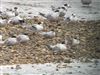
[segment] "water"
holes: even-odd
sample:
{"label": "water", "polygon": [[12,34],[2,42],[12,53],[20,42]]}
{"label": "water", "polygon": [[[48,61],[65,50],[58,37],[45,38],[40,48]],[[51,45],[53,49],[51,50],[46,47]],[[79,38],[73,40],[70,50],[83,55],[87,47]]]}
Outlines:
{"label": "water", "polygon": [[[95,62],[88,63],[84,63],[76,61],[75,61],[72,63],[55,63],[57,64],[52,63],[38,64],[21,64],[19,69],[17,68],[16,70],[16,65],[12,65],[0,66],[0,75],[2,75],[4,73],[9,73],[4,75],[9,75],[7,74],[12,75],[99,75],[100,73],[100,60],[98,60],[98,64],[93,63]],[[13,69],[10,68],[13,67]]]}
{"label": "water", "polygon": [[[38,15],[38,11],[39,12],[41,11],[47,13],[45,12],[49,12],[51,4],[52,5],[53,5],[57,7],[57,6],[61,6],[62,5],[65,3],[66,3],[70,4],[72,8],[70,8],[66,14],[71,15],[69,14],[75,13],[78,17],[83,18],[85,18],[89,20],[100,20],[100,0],[92,0],[92,3],[90,7],[82,7],[81,0],[41,0],[43,1],[39,0],[1,0],[1,5],[0,5],[2,8],[2,10],[5,10],[7,8],[12,8],[16,6],[19,7],[19,12],[20,10],[21,15],[26,16],[31,16],[29,17],[36,15]],[[32,12],[32,14],[28,14],[28,12]]]}

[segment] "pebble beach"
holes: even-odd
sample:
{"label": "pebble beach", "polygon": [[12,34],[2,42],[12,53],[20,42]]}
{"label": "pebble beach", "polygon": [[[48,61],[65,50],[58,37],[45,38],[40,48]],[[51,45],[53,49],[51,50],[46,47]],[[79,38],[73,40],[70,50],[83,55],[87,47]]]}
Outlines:
{"label": "pebble beach", "polygon": [[[23,23],[15,24],[11,24],[12,22],[7,23],[2,25],[1,23],[0,28],[0,35],[2,35],[2,40],[5,40],[9,38],[10,37],[16,37],[20,34],[24,34],[28,36],[29,38],[29,40],[25,42],[14,44],[16,45],[7,46],[7,44],[5,42],[2,46],[2,41],[0,44],[0,74],[3,75],[28,75],[39,75],[40,72],[40,75],[71,75],[69,74],[75,75],[79,74],[80,75],[98,75],[100,69],[97,64],[96,67],[95,66],[95,61],[91,61],[95,59],[97,62],[96,63],[100,64],[99,60],[100,58],[100,15],[99,1],[97,0],[93,1],[93,3],[88,7],[82,7],[82,5],[79,0],[77,1],[58,1],[58,6],[57,6],[56,1],[50,1],[46,2],[45,0],[41,2],[39,1],[30,0],[29,2],[27,1],[16,1],[12,0],[6,1],[8,0],[3,0],[2,2],[1,0],[1,5],[0,9],[3,11],[7,10],[12,9],[15,7],[19,8],[18,9],[19,15],[24,21],[26,26],[31,26],[34,24],[38,24],[42,22],[43,22],[43,32],[52,30],[55,32],[55,36],[51,38],[47,38],[42,35],[40,35],[38,31],[33,32],[33,31],[26,28],[21,24]],[[76,21],[64,21],[61,16],[57,21],[53,22],[51,22],[47,19],[45,19],[38,14],[40,11],[46,13],[50,12],[51,10],[50,6],[52,5],[56,6],[54,7],[59,7],[59,5],[63,5],[66,2],[70,4],[71,8],[69,8],[67,12],[68,16],[75,13],[76,15],[79,19]],[[49,48],[48,47],[47,45],[50,44],[54,45],[58,43],[60,43],[65,40],[66,37],[70,38],[74,38],[79,40],[79,44],[72,45],[74,44],[70,43],[68,49],[63,51],[57,52],[55,52]],[[60,68],[62,69],[56,69],[55,65],[56,67],[59,63],[63,65],[63,63],[67,64],[74,64],[69,68],[69,66],[64,68],[62,67]],[[50,65],[52,66],[48,68],[54,68],[56,71],[54,70],[51,70],[54,72],[50,73],[52,72],[48,69],[48,70],[43,69],[46,65],[47,69],[49,64]],[[18,71],[14,71],[16,70],[14,67],[18,64],[21,64],[18,66],[22,68]],[[80,71],[77,71],[76,73],[76,66],[73,65],[79,65],[81,66]],[[13,67],[15,69],[8,69],[7,70],[8,66],[10,67],[14,66]],[[29,70],[26,69],[25,66],[29,66]],[[95,73],[94,73],[91,71],[95,68]],[[88,68],[89,64],[92,65],[93,66]],[[86,69],[90,69],[88,73],[86,70]],[[36,67],[31,68],[32,65]],[[82,11],[77,10],[78,8]],[[66,70],[68,69],[69,69],[67,73]],[[36,68],[37,68],[36,73],[35,70]],[[57,73],[55,72],[58,70],[58,72]],[[73,61],[74,59],[75,61],[74,63]],[[41,68],[41,70],[37,70]],[[9,21],[8,17],[7,20]],[[78,63],[75,62],[79,61]],[[8,7],[5,6],[8,5]],[[70,41],[70,39],[67,40]],[[26,70],[26,72],[23,71]],[[61,73],[61,74],[58,73],[62,72]],[[87,67],[82,67],[85,66]],[[31,71],[34,70],[33,72]],[[27,72],[28,74],[25,73]],[[32,3],[33,1],[33,5]]]}

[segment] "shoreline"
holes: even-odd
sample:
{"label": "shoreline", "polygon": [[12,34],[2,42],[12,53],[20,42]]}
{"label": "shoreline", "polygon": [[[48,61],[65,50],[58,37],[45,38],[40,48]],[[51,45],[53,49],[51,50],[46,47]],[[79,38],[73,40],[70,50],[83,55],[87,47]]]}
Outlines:
{"label": "shoreline", "polygon": [[75,61],[72,63],[54,63],[56,64],[52,63],[38,64],[21,64],[11,65],[1,66],[0,70],[0,74],[3,75],[24,75],[22,74],[27,75],[71,75],[69,74],[74,75],[78,75],[76,74],[83,75],[98,75],[100,72],[100,59],[99,59],[97,64],[97,66],[95,62],[88,63],[84,63]]}

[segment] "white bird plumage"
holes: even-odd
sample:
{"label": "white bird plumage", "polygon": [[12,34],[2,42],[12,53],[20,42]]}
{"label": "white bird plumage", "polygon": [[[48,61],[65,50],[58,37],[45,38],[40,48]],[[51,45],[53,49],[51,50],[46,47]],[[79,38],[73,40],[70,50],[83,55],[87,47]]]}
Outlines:
{"label": "white bird plumage", "polygon": [[31,31],[32,32],[39,32],[43,30],[44,28],[43,22],[39,24],[25,25],[27,24],[21,26],[27,30]]}
{"label": "white bird plumage", "polygon": [[67,11],[67,9],[68,7],[64,5],[61,7],[55,8],[57,7],[51,6],[51,10],[52,9],[49,13],[43,13],[39,12],[40,15],[44,17],[48,20],[52,22],[54,21],[58,21],[59,19],[59,17],[64,17]]}
{"label": "white bird plumage", "polygon": [[66,12],[68,8],[72,8],[71,7],[70,5],[66,3],[66,4],[61,5],[63,6],[56,7],[52,5],[51,6],[51,10],[55,12],[57,10],[61,10],[62,8],[63,12],[65,10]]}
{"label": "white bird plumage", "polygon": [[61,7],[59,10],[59,17],[64,17],[66,15],[67,9],[65,7]]}
{"label": "white bird plumage", "polygon": [[8,19],[14,17],[14,16],[18,16],[18,14],[17,7],[14,7],[14,11],[7,11],[9,10],[5,11],[1,11],[0,13],[0,17],[5,18],[3,19]]}
{"label": "white bird plumage", "polygon": [[70,47],[68,44],[68,40],[65,39],[62,43],[58,43],[54,45],[47,45],[47,46],[49,49],[55,51],[53,52],[65,51],[69,49]]}
{"label": "white bird plumage", "polygon": [[62,51],[66,51],[68,49],[66,45],[67,44],[56,43],[58,44],[52,45],[47,45],[49,49],[53,50],[55,52]]}
{"label": "white bird plumage", "polygon": [[1,34],[0,36],[0,45],[3,45],[4,43],[3,39],[2,41],[3,36]]}
{"label": "white bird plumage", "polygon": [[7,17],[10,18],[15,16],[15,13],[10,11],[8,12],[6,12]]}
{"label": "white bird plumage", "polygon": [[8,21],[8,23],[15,24],[20,24],[24,23],[24,19],[19,16],[14,16],[16,17],[11,17]]}
{"label": "white bird plumage", "polygon": [[22,34],[21,34],[16,37],[18,41],[18,42],[22,43],[26,42],[30,40],[29,36]]}
{"label": "white bird plumage", "polygon": [[77,14],[71,14],[71,16],[69,16],[65,15],[64,20],[65,21],[79,21],[80,19],[75,15]]}
{"label": "white bird plumage", "polygon": [[33,31],[42,31],[44,29],[43,25],[35,24],[32,25]]}
{"label": "white bird plumage", "polygon": [[58,43],[54,45],[52,45],[48,44],[47,46],[49,49],[55,51],[53,52],[65,51],[71,48],[71,46],[78,45],[80,44],[80,40],[77,38],[79,37],[75,38],[66,37],[64,41],[62,43]]}
{"label": "white bird plumage", "polygon": [[73,45],[77,45],[80,44],[80,40],[74,38],[72,39],[73,41]]}
{"label": "white bird plumage", "polygon": [[7,20],[5,19],[0,19],[0,26],[5,26],[7,24]]}
{"label": "white bird plumage", "polygon": [[8,17],[7,13],[5,12],[7,11],[1,11],[0,13],[0,17],[3,19],[7,19]]}
{"label": "white bird plumage", "polygon": [[53,31],[50,31],[46,32],[40,32],[40,34],[47,38],[51,38],[55,36],[57,34]]}
{"label": "white bird plumage", "polygon": [[51,12],[44,14],[46,13],[43,13],[39,12],[40,15],[44,17],[48,20],[52,22],[53,21],[57,21],[59,16],[59,12],[52,12],[51,10]]}
{"label": "white bird plumage", "polygon": [[16,45],[18,42],[16,38],[9,37],[11,38],[7,38],[5,41],[5,44],[8,46]]}

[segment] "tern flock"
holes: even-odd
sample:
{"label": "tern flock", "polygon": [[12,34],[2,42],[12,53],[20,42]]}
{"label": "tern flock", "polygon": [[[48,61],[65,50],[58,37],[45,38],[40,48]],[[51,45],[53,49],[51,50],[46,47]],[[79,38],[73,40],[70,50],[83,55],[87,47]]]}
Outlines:
{"label": "tern flock", "polygon": [[[18,11],[18,7],[14,7],[14,9],[8,9],[5,11],[0,11],[0,28],[2,25],[2,27],[10,24],[14,25],[18,25],[16,24],[20,25],[27,30],[39,33],[39,35],[42,35],[43,37],[51,39],[56,36],[56,32],[52,30],[50,31],[43,31],[45,26],[44,23],[45,22],[41,22],[40,24],[25,25],[24,26],[25,22],[24,18],[20,17]],[[47,18],[45,19],[51,22],[55,22],[59,21],[59,18],[63,18],[63,21],[76,21],[80,20],[76,17],[76,15],[72,13],[72,15],[70,16],[65,16],[67,15],[66,12],[69,11],[67,10],[71,8],[71,6],[67,4],[62,5],[61,7],[57,7],[51,6],[51,12],[47,13],[39,12],[39,15],[45,18]],[[0,36],[0,45],[4,45],[11,46],[15,45],[19,43],[27,43],[25,42],[30,41],[30,37],[29,36],[24,34],[20,34],[14,37],[10,37],[4,40],[3,41],[3,37],[1,33]],[[65,50],[64,51],[68,49],[69,47],[68,41],[69,42],[66,38],[65,38],[64,42],[59,43],[55,44],[56,45],[50,44],[46,45],[49,49],[54,51],[56,52],[61,51]],[[70,39],[72,39],[71,42],[75,45],[80,43],[81,42],[77,39],[73,38]]]}

